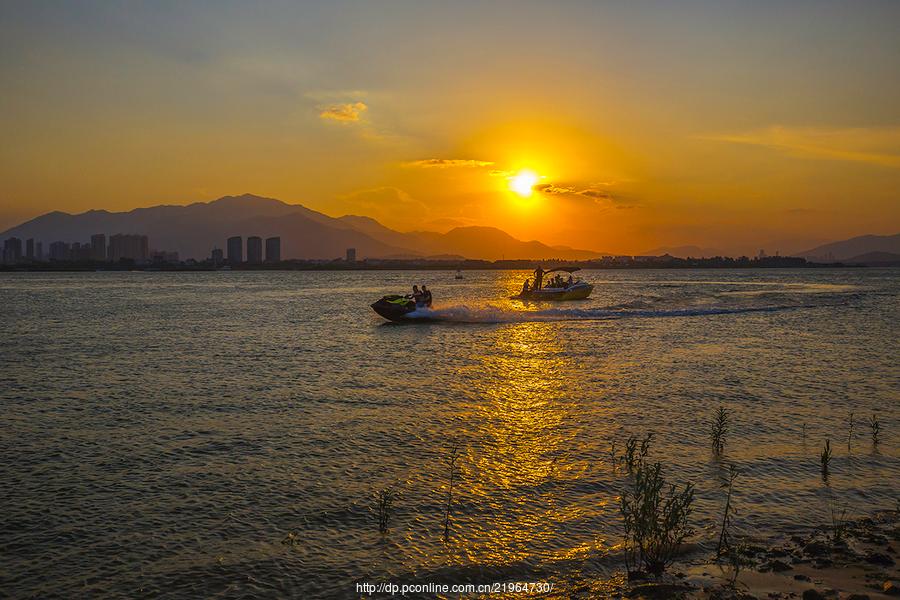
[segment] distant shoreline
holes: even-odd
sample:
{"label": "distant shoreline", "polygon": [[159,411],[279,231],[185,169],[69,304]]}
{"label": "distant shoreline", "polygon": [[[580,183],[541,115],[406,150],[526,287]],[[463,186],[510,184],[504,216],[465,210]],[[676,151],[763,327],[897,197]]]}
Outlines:
{"label": "distant shoreline", "polygon": [[0,272],[116,272],[143,271],[147,272],[290,271],[390,271],[405,270],[472,271],[533,270],[538,264],[546,269],[560,266],[575,267],[586,270],[712,269],[797,269],[898,267],[894,264],[875,265],[836,263],[811,263],[801,258],[785,257],[770,257],[761,259],[677,259],[662,261],[626,261],[619,262],[597,261],[421,261],[384,260],[349,263],[342,261],[327,262],[294,260],[265,264],[245,264],[230,266],[215,266],[209,263],[148,264],[93,262],[63,263],[54,262],[8,265],[0,265]]}

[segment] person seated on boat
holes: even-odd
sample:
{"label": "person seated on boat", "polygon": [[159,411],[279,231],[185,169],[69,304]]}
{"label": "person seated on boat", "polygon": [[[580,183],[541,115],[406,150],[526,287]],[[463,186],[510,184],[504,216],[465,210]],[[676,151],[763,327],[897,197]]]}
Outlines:
{"label": "person seated on boat", "polygon": [[572,287],[573,283],[574,285],[574,280],[572,275],[570,274],[567,281],[567,286],[565,287]]}
{"label": "person seated on boat", "polygon": [[431,291],[427,289],[426,285],[423,284],[421,289],[423,297],[422,301],[425,306],[429,308],[432,306],[432,295]]}
{"label": "person seated on boat", "polygon": [[542,289],[542,282],[544,271],[540,266],[534,271],[534,283],[531,289],[534,290],[538,290]]}
{"label": "person seated on boat", "polygon": [[523,284],[522,290],[522,294],[527,294],[530,290],[530,280],[526,278],[526,279]]}
{"label": "person seated on boat", "polygon": [[424,295],[419,289],[417,285],[413,285],[413,292],[411,296],[415,303],[417,307],[422,306],[423,304]]}

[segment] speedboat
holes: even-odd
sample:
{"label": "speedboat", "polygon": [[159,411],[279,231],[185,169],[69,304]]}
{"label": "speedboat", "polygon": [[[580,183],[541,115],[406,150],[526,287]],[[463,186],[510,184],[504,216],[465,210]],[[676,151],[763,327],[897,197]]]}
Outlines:
{"label": "speedboat", "polygon": [[[378,314],[384,318],[396,322],[427,322],[433,320],[427,315],[428,308],[424,306],[417,306],[414,300],[406,296],[400,295],[386,295],[371,305],[371,308]],[[413,316],[417,310],[422,312]]]}
{"label": "speedboat", "polygon": [[[555,301],[578,300],[585,299],[589,297],[593,290],[594,286],[578,278],[571,284],[565,284],[561,287],[543,287],[540,289],[524,291],[517,295],[510,297],[513,299],[528,301]],[[545,271],[544,275],[555,272],[564,272],[573,273],[580,270],[579,268],[558,268]]]}

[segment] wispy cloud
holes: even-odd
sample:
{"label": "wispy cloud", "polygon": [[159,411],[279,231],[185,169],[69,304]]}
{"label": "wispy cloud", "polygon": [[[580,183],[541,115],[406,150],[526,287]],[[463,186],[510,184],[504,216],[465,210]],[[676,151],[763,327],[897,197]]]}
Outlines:
{"label": "wispy cloud", "polygon": [[486,167],[494,164],[493,162],[470,159],[450,159],[432,158],[405,162],[402,166],[414,168],[456,168],[461,167],[465,168],[478,167]]}
{"label": "wispy cloud", "polygon": [[701,136],[702,139],[739,144],[759,146],[777,150],[797,157],[839,161],[860,162],[900,169],[900,127],[864,128],[803,128],[774,126],[757,130],[741,133],[720,134]]}
{"label": "wispy cloud", "polygon": [[349,103],[334,104],[323,108],[319,114],[320,118],[327,120],[332,120],[342,122],[358,122],[362,113],[368,110],[368,107],[364,102],[359,102]]}
{"label": "wispy cloud", "polygon": [[637,205],[629,202],[619,194],[614,194],[610,188],[611,184],[605,183],[586,185],[579,185],[555,183],[545,183],[534,186],[533,190],[549,195],[558,195],[574,197],[581,197],[603,206],[612,206],[616,208],[633,208]]}

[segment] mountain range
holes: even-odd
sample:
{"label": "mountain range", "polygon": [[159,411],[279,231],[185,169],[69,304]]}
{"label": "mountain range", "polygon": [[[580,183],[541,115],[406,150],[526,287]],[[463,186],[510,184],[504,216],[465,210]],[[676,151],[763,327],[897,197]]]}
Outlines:
{"label": "mountain range", "polygon": [[[864,235],[837,242],[828,243],[800,253],[798,255],[812,261],[825,262],[837,261],[866,263],[873,259],[890,260],[890,255],[897,255],[893,260],[900,259],[900,234],[879,236],[875,235]],[[877,252],[879,256],[866,256]]]}
{"label": "mountain range", "polygon": [[602,253],[559,246],[553,247],[537,241],[521,241],[498,229],[490,227],[459,227],[443,233],[421,231],[404,233],[393,230],[368,217],[352,215],[335,218],[299,205],[249,194],[228,196],[206,203],[196,203],[184,206],[163,205],[120,212],[93,210],[75,215],[58,211],[45,214],[3,232],[2,237],[34,238],[47,244],[57,241],[86,243],[94,233],[130,233],[147,235],[153,249],[178,252],[181,258],[203,259],[209,256],[214,247],[224,248],[227,237],[237,236],[281,237],[282,258],[329,259],[343,256],[347,248],[356,248],[358,258],[401,258],[432,257],[496,259],[546,259],[583,260],[599,257]]}
{"label": "mountain range", "polygon": [[[77,215],[58,211],[45,214],[0,233],[0,237],[33,238],[44,243],[45,251],[51,241],[88,242],[92,234],[138,233],[147,235],[153,249],[178,252],[181,258],[207,259],[214,247],[224,248],[228,236],[281,236],[282,258],[331,259],[343,256],[347,248],[356,248],[358,258],[440,258],[566,260],[587,260],[611,253],[547,245],[538,241],[521,241],[496,228],[475,226],[455,228],[445,233],[425,231],[401,232],[388,228],[370,217],[354,215],[332,217],[300,205],[248,194],[186,205],[162,205],[123,212],[92,210]],[[796,254],[815,262],[838,261],[867,264],[893,264],[900,261],[900,234],[886,236],[866,235],[822,245]],[[689,245],[656,247],[643,254],[701,258],[724,255],[720,250]]]}

